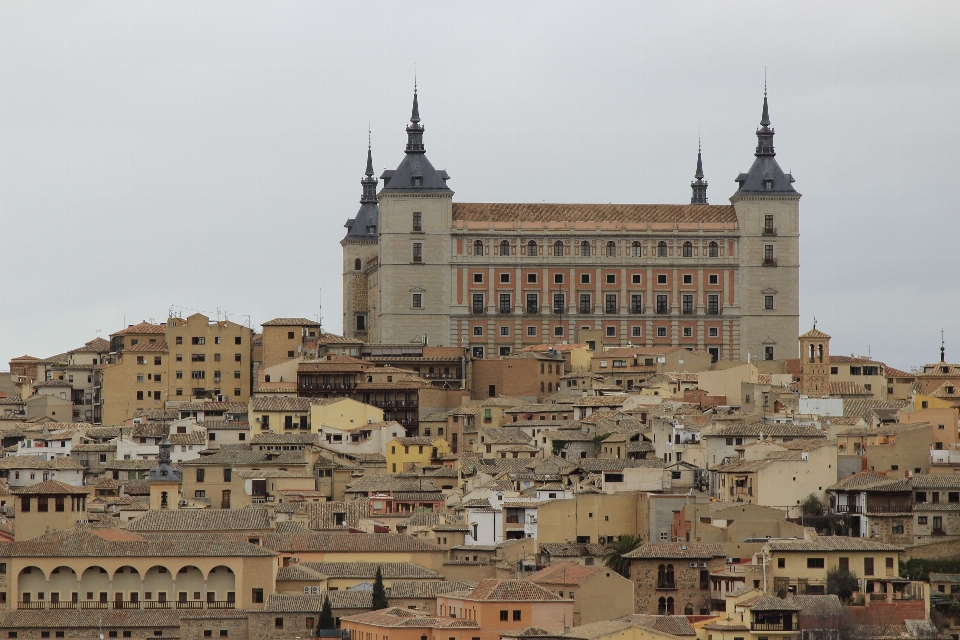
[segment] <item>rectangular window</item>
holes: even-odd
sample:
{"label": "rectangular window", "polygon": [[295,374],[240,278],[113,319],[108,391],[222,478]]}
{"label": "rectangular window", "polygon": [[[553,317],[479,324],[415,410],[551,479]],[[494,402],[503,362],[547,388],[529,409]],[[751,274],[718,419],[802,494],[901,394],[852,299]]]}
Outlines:
{"label": "rectangular window", "polygon": [[484,295],[481,293],[474,293],[472,296],[472,312],[475,314],[480,314],[484,313]]}
{"label": "rectangular window", "polygon": [[356,331],[366,331],[365,315],[361,314],[356,316]]}
{"label": "rectangular window", "polygon": [[707,315],[719,315],[719,294],[711,294],[707,296],[708,305],[707,308]]}
{"label": "rectangular window", "polygon": [[507,293],[499,293],[499,314],[507,314],[511,313],[511,294]]}
{"label": "rectangular window", "polygon": [[419,263],[422,262],[422,243],[413,243],[413,253],[412,258],[413,262]]}
{"label": "rectangular window", "polygon": [[473,274],[473,282],[476,283],[482,283],[483,281],[483,274],[478,272]]}
{"label": "rectangular window", "polygon": [[631,302],[630,313],[635,314],[642,314],[643,312],[642,294],[631,294]]}
{"label": "rectangular window", "polygon": [[657,294],[656,299],[656,304],[657,314],[668,314],[668,296],[665,294]]}
{"label": "rectangular window", "polygon": [[719,328],[717,327],[709,327],[708,330],[708,337],[714,338],[719,337]]}
{"label": "rectangular window", "polygon": [[416,232],[422,231],[422,212],[413,212],[413,231],[418,231]]}
{"label": "rectangular window", "polygon": [[766,214],[764,217],[764,234],[774,234],[774,216],[771,214]]}
{"label": "rectangular window", "polygon": [[631,329],[631,336],[634,337],[642,337],[642,327],[640,326],[633,326]]}
{"label": "rectangular window", "polygon": [[825,558],[819,558],[807,557],[807,568],[824,568],[825,564]]}
{"label": "rectangular window", "polygon": [[538,294],[526,294],[526,313],[531,314],[536,314],[539,312],[538,301]]}
{"label": "rectangular window", "polygon": [[693,294],[684,294],[682,297],[682,313],[686,315],[690,315],[694,313],[693,302]]}
{"label": "rectangular window", "polygon": [[774,245],[764,245],[764,265],[775,265],[774,252]]}
{"label": "rectangular window", "polygon": [[422,294],[418,293],[414,293],[412,296],[412,307],[416,309],[422,308]]}
{"label": "rectangular window", "polygon": [[553,297],[553,312],[556,314],[562,314],[565,309],[565,297],[563,293],[555,293]]}
{"label": "rectangular window", "polygon": [[537,331],[537,327],[531,325],[526,328],[527,337],[528,336],[533,337],[537,336],[538,332]]}
{"label": "rectangular window", "polygon": [[774,361],[774,346],[764,346],[764,360],[769,361]]}
{"label": "rectangular window", "polygon": [[500,335],[503,336],[509,336],[510,334],[510,327],[508,326],[501,326],[500,329]]}
{"label": "rectangular window", "polygon": [[580,275],[580,280],[581,284],[589,284],[590,282],[590,275],[585,273]]}
{"label": "rectangular window", "polygon": [[606,337],[615,337],[616,335],[616,327],[614,326],[606,326],[605,329],[605,333]]}
{"label": "rectangular window", "polygon": [[591,296],[590,294],[580,294],[579,299],[579,314],[588,314],[592,313]]}
{"label": "rectangular window", "polygon": [[561,284],[564,282],[563,275],[562,273],[557,273],[555,274],[554,275],[554,284]]}
{"label": "rectangular window", "polygon": [[202,337],[193,337],[192,340],[192,344],[195,345],[204,345],[205,343],[205,337],[200,336]]}
{"label": "rectangular window", "polygon": [[503,621],[508,621],[509,619],[509,611],[507,610],[500,610],[499,614],[500,616],[500,620]]}
{"label": "rectangular window", "polygon": [[613,314],[617,313],[617,294],[605,294],[605,314]]}
{"label": "rectangular window", "polygon": [[512,613],[512,617],[513,621],[521,621],[521,611],[519,610],[513,610]]}
{"label": "rectangular window", "polygon": [[483,327],[478,325],[473,327],[473,335],[476,336],[482,336],[483,334]]}
{"label": "rectangular window", "polygon": [[667,337],[667,328],[662,326],[661,327],[657,327],[657,337]]}
{"label": "rectangular window", "polygon": [[864,557],[864,576],[870,576],[874,575],[874,558],[870,557]]}
{"label": "rectangular window", "polygon": [[774,295],[764,295],[764,310],[774,310]]}
{"label": "rectangular window", "polygon": [[472,349],[473,357],[476,359],[484,359],[484,347],[480,346],[474,346]]}

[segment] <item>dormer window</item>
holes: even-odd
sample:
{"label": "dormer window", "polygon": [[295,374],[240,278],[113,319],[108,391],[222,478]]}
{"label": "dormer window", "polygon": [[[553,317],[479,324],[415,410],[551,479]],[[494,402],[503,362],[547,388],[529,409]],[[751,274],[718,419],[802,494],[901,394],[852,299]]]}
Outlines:
{"label": "dormer window", "polygon": [[764,186],[764,190],[770,191],[773,190],[773,180],[771,179],[765,179],[763,182]]}
{"label": "dormer window", "polygon": [[412,178],[412,183],[413,187],[422,187],[422,177],[417,176]]}

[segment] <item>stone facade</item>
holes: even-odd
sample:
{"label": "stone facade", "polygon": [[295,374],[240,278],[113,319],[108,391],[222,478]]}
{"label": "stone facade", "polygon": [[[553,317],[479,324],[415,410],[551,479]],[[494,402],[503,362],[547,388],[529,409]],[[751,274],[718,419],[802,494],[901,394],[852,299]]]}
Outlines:
{"label": "stone facade", "polygon": [[694,615],[701,615],[709,613],[711,595],[709,574],[725,569],[725,556],[721,555],[716,557],[648,558],[635,558],[631,560],[631,574],[634,584],[635,613],[655,615],[659,614]]}
{"label": "stone facade", "polygon": [[476,358],[493,357],[531,345],[577,340],[580,335],[600,336],[604,346],[672,345],[709,353],[718,360],[795,358],[799,321],[799,195],[775,161],[765,99],[755,165],[738,179],[740,186],[728,204],[648,205],[475,204],[454,202],[445,171],[435,170],[424,155],[418,114],[411,121],[406,157],[396,171],[384,172],[384,185],[377,196],[378,222],[372,233],[360,234],[358,224],[372,202],[366,199],[343,242],[344,334],[373,342],[404,343],[425,336],[431,345],[468,346]]}

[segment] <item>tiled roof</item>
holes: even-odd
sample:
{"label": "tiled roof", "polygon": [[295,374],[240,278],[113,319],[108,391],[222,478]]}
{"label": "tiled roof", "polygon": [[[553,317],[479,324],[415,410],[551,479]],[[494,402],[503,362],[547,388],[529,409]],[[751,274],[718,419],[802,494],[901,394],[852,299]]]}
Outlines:
{"label": "tiled roof", "polygon": [[848,476],[827,488],[829,490],[846,491],[874,484],[888,480],[888,476],[868,470],[865,470]]}
{"label": "tiled roof", "polygon": [[574,406],[581,407],[618,407],[623,405],[627,400],[628,396],[624,395],[610,395],[608,396],[584,396],[578,399],[574,402]]}
{"label": "tiled roof", "polygon": [[313,444],[316,439],[316,435],[312,433],[299,431],[290,433],[275,433],[271,432],[254,434],[251,445],[308,445]]}
{"label": "tiled roof", "polygon": [[[8,612],[0,619],[0,628],[24,630],[37,628],[80,629],[94,630],[100,628],[137,628],[179,630],[181,612],[174,610],[122,610],[106,609],[104,610],[16,610]],[[72,632],[70,637],[77,637]]]}
{"label": "tiled roof", "polygon": [[269,511],[265,508],[245,508],[243,509],[221,509],[199,510],[193,509],[151,510],[127,524],[128,530],[141,532],[216,531],[251,530],[272,529]]}
{"label": "tiled roof", "polygon": [[135,325],[131,325],[126,328],[111,334],[111,336],[126,335],[135,334],[133,335],[146,334],[161,334],[165,333],[166,326],[165,323],[158,324],[150,323],[144,321]]}
{"label": "tiled roof", "polygon": [[[279,568],[277,572],[277,581],[319,581],[328,578],[325,575],[308,567],[303,564],[294,564],[289,566]],[[285,522],[284,524],[290,524]]]}
{"label": "tiled roof", "polygon": [[770,540],[767,545],[771,551],[898,551],[902,551],[903,547],[872,541],[864,538],[841,536],[817,536],[810,540]]}
{"label": "tiled roof", "polygon": [[252,465],[293,466],[306,466],[302,450],[282,452],[241,449],[226,449],[221,448],[217,453],[207,456],[181,462],[181,466],[206,466],[210,465],[219,466]]}
{"label": "tiled roof", "polygon": [[292,552],[322,551],[331,553],[346,552],[366,553],[389,552],[446,552],[445,548],[423,539],[403,534],[391,533],[332,533],[312,533],[308,534],[289,535],[269,534],[265,536],[264,546],[277,551]]}
{"label": "tiled roof", "polygon": [[909,401],[903,400],[889,400],[885,401],[853,399],[844,399],[843,404],[843,412],[845,416],[850,416],[865,417],[870,410],[877,409],[901,409],[907,405]]}
{"label": "tiled roof", "polygon": [[385,579],[432,580],[442,580],[442,576],[435,572],[410,562],[306,562],[301,564],[312,570],[333,578],[357,578],[373,580],[379,567]]}
{"label": "tiled roof", "polygon": [[527,444],[531,442],[533,438],[517,428],[505,426],[498,428],[483,428],[479,429],[479,434],[481,438],[480,442],[484,444]]}
{"label": "tiled roof", "polygon": [[125,470],[129,471],[134,470],[150,470],[157,467],[157,460],[118,460],[114,459],[103,466],[103,469],[108,470]]}
{"label": "tiled roof", "polygon": [[941,573],[929,572],[929,580],[931,583],[936,582],[943,582],[960,583],[960,574],[953,574]]}
{"label": "tiled roof", "polygon": [[194,402],[186,402],[179,405],[176,409],[180,412],[220,412],[229,413],[246,414],[248,407],[247,403],[237,402],[199,401]]}
{"label": "tiled roof", "polygon": [[701,543],[695,542],[685,543],[659,542],[657,543],[646,543],[623,556],[629,558],[686,558],[707,559],[715,557],[725,557],[726,553],[722,543]]}
{"label": "tiled roof", "polygon": [[47,480],[31,485],[12,489],[10,493],[16,495],[86,495],[91,492],[84,488],[72,486],[56,480]]}
{"label": "tiled roof", "polygon": [[671,224],[680,223],[719,223],[737,225],[737,220],[733,205],[711,205],[691,204],[687,205],[657,204],[564,204],[542,203],[469,203],[455,202],[452,209],[454,221],[490,222],[622,222]]}
{"label": "tiled roof", "polygon": [[536,583],[541,584],[580,585],[590,578],[608,569],[602,566],[586,566],[571,562],[560,562],[549,566],[531,575],[528,579]]}
{"label": "tiled roof", "polygon": [[117,449],[116,443],[87,443],[75,445],[71,448],[71,456],[73,453],[90,452],[111,452],[115,453]]}
{"label": "tiled roof", "polygon": [[455,628],[478,629],[479,625],[476,621],[460,618],[452,618],[426,615],[422,612],[395,607],[382,610],[375,611],[342,618],[342,621],[349,623],[354,622],[378,627],[395,628]]}
{"label": "tiled roof", "polygon": [[707,436],[723,437],[738,436],[748,436],[758,437],[761,433],[765,436],[776,437],[826,437],[826,433],[814,426],[785,424],[755,423],[753,424],[736,424],[719,427],[713,434],[703,434]]}
{"label": "tiled roof", "polygon": [[309,412],[311,405],[311,399],[304,397],[271,397],[259,396],[251,399],[250,410],[255,411],[280,411]]}
{"label": "tiled roof", "polygon": [[[559,637],[569,638],[579,640],[594,640],[607,637],[615,634],[620,635],[634,626],[630,621],[619,619],[612,620],[602,620],[574,627],[563,632]],[[504,633],[504,636],[512,637],[512,634]]]}
{"label": "tiled roof", "polygon": [[284,594],[271,594],[267,596],[263,611],[275,613],[297,613],[302,612],[315,614],[321,611],[325,597],[329,597],[332,609],[369,609],[372,605],[372,591],[350,590],[336,590],[323,592],[318,595]]}
{"label": "tiled roof", "polygon": [[644,628],[649,628],[664,633],[675,636],[697,636],[696,631],[685,616],[632,614],[625,616],[619,619]]}
{"label": "tiled roof", "polygon": [[960,476],[950,475],[935,475],[922,474],[909,477],[911,485],[914,489],[931,489],[960,488]]}
{"label": "tiled roof", "polygon": [[868,396],[873,394],[864,387],[864,386],[858,383],[849,381],[843,382],[830,382],[830,389],[829,393],[831,396],[836,395],[845,395]]}
{"label": "tiled roof", "polygon": [[321,324],[315,321],[304,318],[276,318],[260,324],[262,327],[271,326],[287,326],[310,327],[320,328]]}
{"label": "tiled roof", "polygon": [[737,603],[737,605],[753,611],[798,611],[802,608],[799,603],[795,603],[779,598],[764,594]]}
{"label": "tiled roof", "polygon": [[478,582],[474,589],[463,597],[468,600],[512,602],[510,601],[555,601],[561,599],[556,594],[528,580],[504,579],[485,579]]}
{"label": "tiled roof", "polygon": [[124,427],[120,426],[105,426],[103,427],[94,427],[86,430],[85,435],[87,438],[100,440],[107,439],[111,439],[119,437]]}
{"label": "tiled roof", "polygon": [[214,557],[274,556],[270,550],[249,544],[246,540],[232,539],[226,536],[194,533],[188,534],[147,534],[116,530],[120,537],[113,535],[114,530],[104,529],[76,529],[65,531],[57,531],[29,540],[9,543],[6,548],[11,557],[148,557],[152,556],[175,557],[187,557],[191,556]]}
{"label": "tiled roof", "polygon": [[[347,527],[357,527],[361,518],[370,517],[370,501],[366,498],[352,501],[335,501],[316,503],[310,503],[306,505],[309,529],[320,530]],[[337,524],[338,514],[342,516],[342,524]]]}
{"label": "tiled roof", "polygon": [[[206,444],[206,435],[201,431],[193,431],[195,432],[185,434],[179,433],[170,434],[168,438],[169,443],[176,446],[183,445],[193,445],[198,446]],[[73,450],[77,450],[75,446]]]}
{"label": "tiled roof", "polygon": [[52,470],[81,470],[85,468],[77,461],[67,456],[57,457],[47,461],[41,460],[39,456],[31,455],[9,455],[0,459],[0,469],[4,470],[23,469]]}
{"label": "tiled roof", "polygon": [[790,599],[796,604],[800,606],[800,616],[811,616],[821,618],[831,617],[838,618],[843,615],[843,607],[837,595],[793,595]]}
{"label": "tiled roof", "polygon": [[168,352],[168,346],[166,342],[139,342],[139,343],[125,347],[124,351],[139,353],[146,352]]}

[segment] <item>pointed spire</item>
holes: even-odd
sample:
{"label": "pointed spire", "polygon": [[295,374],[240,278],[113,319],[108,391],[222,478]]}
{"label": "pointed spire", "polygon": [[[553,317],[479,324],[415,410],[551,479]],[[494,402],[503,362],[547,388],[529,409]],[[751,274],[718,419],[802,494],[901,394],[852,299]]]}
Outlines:
{"label": "pointed spire", "polygon": [[408,136],[408,142],[406,146],[405,153],[424,153],[423,136],[424,127],[420,124],[417,88],[415,74],[415,82],[412,112],[410,123],[406,128]]}
{"label": "pointed spire", "polygon": [[377,203],[376,192],[376,188],[378,181],[374,176],[372,156],[371,134],[368,126],[368,149],[365,176],[361,179],[362,191],[361,203]]}
{"label": "pointed spire", "polygon": [[758,144],[756,149],[755,156],[776,156],[773,144],[774,129],[770,127],[771,121],[770,122],[767,94],[766,79],[765,77],[765,83],[763,105],[760,125],[762,126],[757,130]]}
{"label": "pointed spire", "polygon": [[704,178],[702,163],[702,152],[700,143],[698,138],[698,147],[697,166],[695,176],[695,180],[691,182],[692,193],[691,204],[708,204],[707,193],[708,182],[702,178]]}

